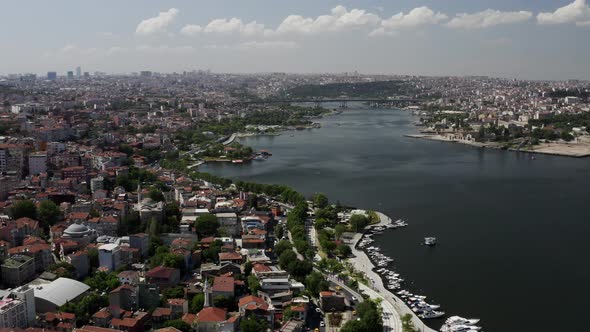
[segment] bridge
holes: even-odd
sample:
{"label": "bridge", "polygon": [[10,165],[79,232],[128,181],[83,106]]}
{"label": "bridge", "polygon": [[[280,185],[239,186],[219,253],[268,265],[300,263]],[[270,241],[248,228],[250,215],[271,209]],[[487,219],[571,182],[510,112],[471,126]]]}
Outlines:
{"label": "bridge", "polygon": [[360,102],[369,103],[370,107],[377,108],[383,106],[391,106],[415,103],[421,101],[420,99],[402,98],[391,98],[393,99],[385,98],[296,98],[292,99],[272,99],[256,101],[248,101],[238,102],[237,104],[251,105],[254,104],[281,104],[304,103],[314,103],[315,107],[319,107],[324,103],[338,103],[340,108],[348,108],[348,103],[355,102]]}

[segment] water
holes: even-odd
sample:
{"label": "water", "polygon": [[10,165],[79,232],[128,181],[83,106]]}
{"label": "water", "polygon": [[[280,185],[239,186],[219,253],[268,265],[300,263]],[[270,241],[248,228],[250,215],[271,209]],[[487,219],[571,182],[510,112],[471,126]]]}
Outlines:
{"label": "water", "polygon": [[[416,133],[411,114],[396,110],[357,109],[321,119],[322,128],[288,133],[274,137],[254,137],[243,139],[243,143],[258,149],[267,149],[274,154],[269,160],[242,165],[212,164],[201,166],[200,170],[232,178],[258,182],[287,184],[308,195],[314,192],[325,192],[333,201],[338,200],[345,204],[382,211],[394,219],[403,218],[411,225],[403,229],[389,230],[375,241],[386,254],[396,259],[394,267],[405,278],[408,289],[428,296],[427,302],[440,304],[447,314],[482,318],[481,324],[486,331],[584,331],[590,329],[585,307],[590,294],[590,268],[586,260],[590,223],[588,204],[590,197],[590,160],[538,155],[533,161],[528,154],[479,149],[463,145],[428,141],[402,137],[406,133]],[[439,245],[432,248],[420,245],[425,236],[437,236]],[[441,322],[432,322],[433,327],[439,327]]]}

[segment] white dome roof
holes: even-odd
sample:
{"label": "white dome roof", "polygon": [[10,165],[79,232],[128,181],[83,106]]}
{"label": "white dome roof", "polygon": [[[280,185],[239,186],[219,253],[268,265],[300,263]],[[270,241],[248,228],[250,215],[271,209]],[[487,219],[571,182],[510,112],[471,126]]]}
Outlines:
{"label": "white dome roof", "polygon": [[88,227],[80,224],[73,224],[69,226],[68,226],[64,232],[64,233],[69,234],[75,234],[82,235],[88,233],[89,230]]}

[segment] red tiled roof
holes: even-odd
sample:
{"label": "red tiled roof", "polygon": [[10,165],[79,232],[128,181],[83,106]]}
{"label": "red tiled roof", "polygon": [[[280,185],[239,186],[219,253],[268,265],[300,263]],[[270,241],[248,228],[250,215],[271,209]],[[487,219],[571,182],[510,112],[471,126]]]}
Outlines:
{"label": "red tiled roof", "polygon": [[320,293],[320,297],[326,297],[333,296],[333,292],[329,291],[321,291]]}
{"label": "red tiled roof", "polygon": [[171,278],[173,274],[176,269],[167,267],[159,266],[148,271],[146,274],[147,277],[164,279],[162,278]]}
{"label": "red tiled roof", "polygon": [[91,317],[98,318],[107,318],[111,317],[111,315],[109,311],[107,310],[101,310],[97,312]]}
{"label": "red tiled roof", "polygon": [[233,292],[234,290],[234,278],[232,277],[215,277],[212,289],[214,290],[212,291],[225,292]]}
{"label": "red tiled roof", "polygon": [[224,309],[212,307],[208,307],[203,309],[197,314],[197,322],[222,322],[226,320],[226,310]]}
{"label": "red tiled roof", "polygon": [[222,252],[217,255],[219,255],[219,259],[220,261],[227,260],[241,260],[242,258],[241,254],[238,253],[234,251],[235,252]]}
{"label": "red tiled roof", "polygon": [[240,307],[244,307],[245,305],[246,310],[254,310],[259,309],[264,310],[268,310],[268,304],[261,298],[256,296],[250,295],[244,297],[240,299],[238,305]]}
{"label": "red tiled roof", "polygon": [[171,308],[166,308],[159,307],[155,308],[152,314],[153,317],[159,317],[166,316],[170,316],[172,312]]}
{"label": "red tiled roof", "polygon": [[186,323],[192,326],[197,316],[196,314],[188,313],[187,313],[183,315],[181,319]]}

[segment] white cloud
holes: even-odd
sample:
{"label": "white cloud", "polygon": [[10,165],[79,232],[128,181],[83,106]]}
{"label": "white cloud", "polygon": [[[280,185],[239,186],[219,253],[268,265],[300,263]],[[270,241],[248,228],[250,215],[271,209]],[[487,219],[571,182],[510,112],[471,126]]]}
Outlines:
{"label": "white cloud", "polygon": [[522,22],[529,20],[533,15],[530,11],[526,11],[504,12],[497,10],[488,9],[483,11],[471,14],[463,13],[457,14],[457,16],[447,23],[447,26],[453,28],[467,29],[480,28],[485,28],[498,25],[506,24],[510,24]]}
{"label": "white cloud", "polygon": [[294,49],[299,47],[298,43],[291,41],[251,41],[249,42],[245,42],[238,45],[238,48],[243,49]]}
{"label": "white cloud", "polygon": [[235,17],[230,19],[215,19],[213,20],[203,28],[203,32],[210,33],[234,34],[238,34],[246,36],[251,36],[260,35],[264,33],[264,24],[260,24],[254,21],[248,23],[244,23],[241,19]]}
{"label": "white cloud", "polygon": [[405,14],[401,12],[381,21],[381,26],[370,33],[370,36],[387,35],[396,34],[397,29],[412,28],[421,26],[438,24],[449,18],[445,13],[435,12],[431,9],[425,6],[412,9],[409,13]]}
{"label": "white cloud", "polygon": [[179,12],[176,8],[172,8],[167,11],[161,12],[156,16],[144,20],[139,23],[136,29],[136,33],[140,35],[149,35],[165,31],[168,26],[174,21]]}
{"label": "white cloud", "polygon": [[575,23],[579,26],[590,26],[590,6],[587,5],[585,0],[575,0],[575,1],[563,7],[559,8],[553,12],[542,12],[537,15],[537,22],[540,24],[554,24]]}
{"label": "white cloud", "polygon": [[197,25],[186,25],[181,29],[180,33],[186,36],[192,36],[196,35],[202,31],[203,29],[201,26]]}
{"label": "white cloud", "polygon": [[[299,34],[315,34],[325,32],[329,32],[350,30],[365,26],[371,27],[377,25],[380,21],[379,16],[360,9],[353,9],[349,11],[343,6],[336,6],[331,11],[331,15],[321,15],[314,19],[305,17],[298,15],[288,15],[273,33],[278,34],[286,34],[290,33]],[[266,34],[272,34],[268,30]]]}

